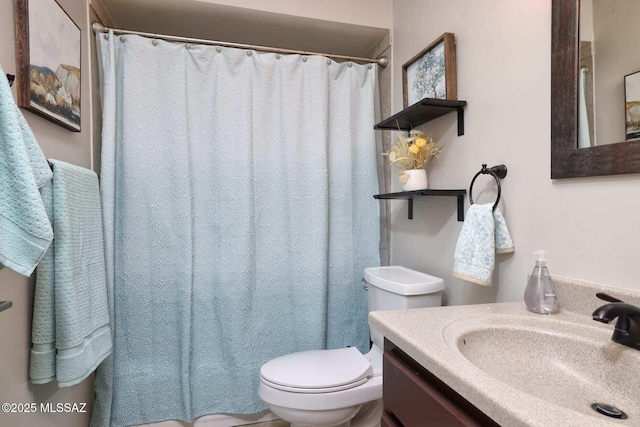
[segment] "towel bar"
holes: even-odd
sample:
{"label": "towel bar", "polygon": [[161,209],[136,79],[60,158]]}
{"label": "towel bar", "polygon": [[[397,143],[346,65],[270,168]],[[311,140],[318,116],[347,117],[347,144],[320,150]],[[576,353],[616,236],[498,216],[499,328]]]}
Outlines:
{"label": "towel bar", "polygon": [[490,168],[487,168],[487,164],[482,164],[482,169],[476,173],[471,182],[469,190],[469,200],[471,205],[475,204],[474,203],[472,197],[472,191],[474,183],[477,177],[481,174],[489,174],[493,176],[496,181],[498,189],[497,197],[492,209],[495,210],[500,200],[501,194],[501,188],[500,179],[506,178],[507,172],[507,167],[503,164],[494,166]]}
{"label": "towel bar", "polygon": [[13,306],[12,301],[0,301],[0,312],[1,312],[8,309]]}

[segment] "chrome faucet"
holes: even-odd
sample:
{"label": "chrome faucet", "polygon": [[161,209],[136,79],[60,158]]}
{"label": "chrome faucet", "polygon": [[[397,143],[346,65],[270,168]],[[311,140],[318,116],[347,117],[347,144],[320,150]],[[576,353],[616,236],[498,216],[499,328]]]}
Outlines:
{"label": "chrome faucet", "polygon": [[598,308],[593,312],[592,316],[594,320],[604,323],[611,323],[616,317],[618,318],[611,340],[615,342],[635,349],[640,351],[640,307],[625,303],[618,299],[603,293],[599,293],[595,295],[600,299],[610,302]]}

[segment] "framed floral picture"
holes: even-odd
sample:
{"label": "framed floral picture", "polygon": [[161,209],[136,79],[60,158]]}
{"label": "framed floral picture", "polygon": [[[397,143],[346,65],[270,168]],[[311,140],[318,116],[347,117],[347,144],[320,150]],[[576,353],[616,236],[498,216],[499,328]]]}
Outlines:
{"label": "framed floral picture", "polygon": [[80,132],[81,100],[80,90],[81,78],[81,30],[55,0],[15,0],[16,24],[18,105],[59,125],[76,132]]}
{"label": "framed floral picture", "polygon": [[626,123],[626,140],[640,139],[640,71],[624,76],[625,90],[625,101]]}
{"label": "framed floral picture", "polygon": [[455,38],[453,33],[445,33],[402,66],[404,108],[408,107],[425,98],[457,100],[456,81],[456,69]]}

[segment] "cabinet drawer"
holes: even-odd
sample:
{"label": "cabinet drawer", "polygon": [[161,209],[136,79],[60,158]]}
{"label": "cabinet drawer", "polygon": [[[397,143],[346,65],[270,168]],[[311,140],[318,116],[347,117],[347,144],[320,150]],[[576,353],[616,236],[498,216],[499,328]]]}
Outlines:
{"label": "cabinet drawer", "polygon": [[383,411],[381,421],[381,427],[402,427],[401,425],[397,423],[389,413],[385,411]]}
{"label": "cabinet drawer", "polygon": [[384,378],[383,383],[383,399],[385,410],[390,412],[406,427],[462,427],[481,426],[481,424],[473,420],[456,405],[423,379],[394,354],[385,350],[383,361]]}

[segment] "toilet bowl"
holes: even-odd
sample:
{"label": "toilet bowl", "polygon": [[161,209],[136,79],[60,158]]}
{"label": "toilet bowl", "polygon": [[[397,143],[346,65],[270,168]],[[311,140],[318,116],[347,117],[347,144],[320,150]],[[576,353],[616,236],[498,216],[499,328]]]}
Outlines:
{"label": "toilet bowl", "polygon": [[[259,395],[266,405],[274,414],[291,423],[291,427],[375,427],[380,425],[382,410],[382,348],[384,338],[380,332],[371,329],[372,348],[368,353],[363,354],[353,347],[339,349],[303,351],[289,354],[273,359],[262,366],[260,373]],[[400,266],[365,268],[363,282],[367,291],[369,311],[437,306],[441,305],[441,294],[444,287],[444,280]]]}
{"label": "toilet bowl", "polygon": [[276,415],[292,423],[292,427],[323,426],[375,427],[379,423],[382,411],[382,350],[375,344],[371,351],[363,356],[356,348],[307,351],[289,354],[268,362],[262,367],[259,389],[259,395],[271,411]]}

